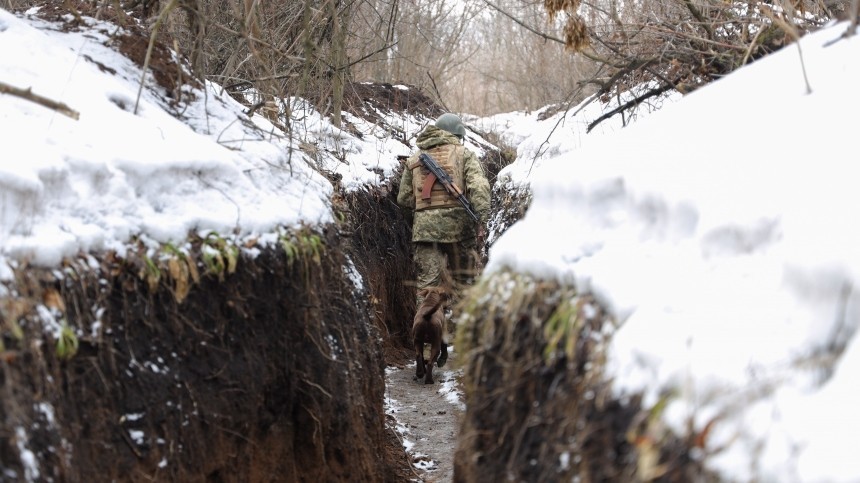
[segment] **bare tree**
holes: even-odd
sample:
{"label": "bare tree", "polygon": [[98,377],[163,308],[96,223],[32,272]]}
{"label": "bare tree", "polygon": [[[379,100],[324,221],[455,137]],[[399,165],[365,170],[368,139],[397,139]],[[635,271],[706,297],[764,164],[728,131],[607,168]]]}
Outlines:
{"label": "bare tree", "polygon": [[[368,60],[354,66],[353,73],[357,80],[398,83],[406,83],[420,88],[430,95],[445,93],[454,72],[461,68],[474,51],[475,47],[469,34],[469,25],[474,15],[474,9],[469,2],[446,0],[382,0],[362,2],[353,24],[352,33],[357,41],[352,41],[352,58]],[[437,100],[444,104],[449,103],[441,95],[437,95]]]}
{"label": "bare tree", "polygon": [[[192,46],[181,52],[190,58],[199,58],[207,77],[222,85],[238,99],[249,104],[249,110],[259,110],[276,123],[282,110],[289,112],[289,106],[284,100],[294,97],[302,97],[317,105],[321,111],[331,113],[337,123],[345,87],[350,77],[350,65],[348,55],[350,37],[348,29],[355,0],[341,0],[282,2],[270,2],[258,0],[232,0],[226,3],[207,0],[182,0],[188,5],[182,12],[190,21],[174,23],[173,37],[184,39],[179,46]],[[193,17],[199,27],[194,28]]]}
{"label": "bare tree", "polygon": [[349,65],[347,52],[348,46],[347,42],[352,2],[347,2],[340,10],[335,0],[328,0],[327,4],[329,8],[332,32],[331,41],[331,56],[330,54],[332,77],[332,113],[334,125],[340,127],[342,121],[341,116],[343,104],[344,90],[349,78]]}
{"label": "bare tree", "polygon": [[[616,113],[628,117],[642,100],[670,91],[689,92],[779,48],[836,16],[848,17],[857,7],[857,0],[655,0],[641,3],[606,0],[299,0],[281,3],[258,0],[176,0],[165,25],[157,33],[189,59],[195,74],[218,83],[254,110],[261,109],[273,120],[290,107],[282,100],[297,97],[308,100],[340,124],[339,113],[351,81],[405,83],[418,87],[451,110],[483,115],[520,109],[537,109],[553,103],[574,102],[596,92],[603,101],[635,86],[647,85],[651,88]],[[68,6],[118,4],[149,25],[165,10],[165,0],[63,0]],[[36,4],[37,0],[0,0],[9,8],[21,9]]]}
{"label": "bare tree", "polygon": [[482,13],[477,22],[477,40],[481,48],[469,61],[470,72],[463,72],[471,78],[456,85],[466,86],[464,94],[481,92],[487,97],[469,102],[470,112],[489,113],[526,109],[536,109],[573,97],[581,100],[586,91],[581,87],[581,81],[591,75],[594,65],[582,57],[570,55],[555,36],[564,26],[556,19],[550,20],[540,4],[532,2],[493,1],[482,1]]}

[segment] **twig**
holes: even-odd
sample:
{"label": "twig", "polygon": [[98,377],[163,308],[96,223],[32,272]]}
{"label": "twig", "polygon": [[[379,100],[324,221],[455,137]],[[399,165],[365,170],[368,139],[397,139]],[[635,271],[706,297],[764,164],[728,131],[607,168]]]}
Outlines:
{"label": "twig", "polygon": [[248,33],[243,33],[229,28],[219,23],[212,23],[214,27],[244,39],[250,40],[263,46],[267,47],[280,56],[281,60],[291,60],[301,62],[305,62],[305,58],[289,54],[283,51],[276,46],[270,43]]}
{"label": "twig", "polygon": [[433,89],[439,101],[439,102],[442,106],[447,112],[451,112],[451,110],[446,106],[438,89],[435,81],[429,71],[427,71],[427,74],[430,79]]}
{"label": "twig", "polygon": [[644,94],[635,98],[616,108],[602,115],[588,125],[586,133],[590,132],[597,124],[615,115],[639,104],[646,99],[660,95],[674,88],[672,85],[665,85],[659,88],[651,90]]}
{"label": "twig", "polygon": [[[416,477],[420,478],[423,476],[417,472],[414,465],[412,461],[412,457],[407,453],[409,452],[404,451],[405,460],[408,464],[411,471]],[[400,443],[405,450],[405,445],[403,439],[398,433],[395,428],[387,427],[387,429],[393,433]]]}
{"label": "twig", "polygon": [[123,427],[119,426],[118,428],[123,439],[127,443],[129,447],[132,451],[140,460],[143,456],[136,446],[127,432]]}
{"label": "twig", "polygon": [[[485,4],[497,11],[517,24],[521,26],[530,32],[546,40],[553,41],[564,45],[565,41],[562,39],[540,31],[533,27],[527,24],[488,0],[484,0]],[[591,60],[608,64],[612,64],[609,60],[601,58],[596,52],[592,51],[590,52],[584,49],[583,51],[576,52]]]}
{"label": "twig", "polygon": [[302,377],[301,381],[317,389],[325,395],[331,400],[333,396],[321,386],[308,380]]}
{"label": "twig", "polygon": [[787,35],[791,37],[797,47],[802,72],[806,88],[806,93],[811,95],[812,89],[808,78],[803,55],[800,44],[800,35],[794,24],[779,16],[771,8],[762,8],[762,12],[775,24],[783,30]]}
{"label": "twig", "polygon": [[700,26],[705,30],[708,35],[708,39],[714,39],[714,33],[707,21],[704,17],[700,10],[693,4],[691,0],[683,0],[683,2],[686,6],[695,19],[699,22]]}
{"label": "twig", "polygon": [[79,120],[79,112],[74,110],[65,104],[33,93],[31,88],[22,89],[0,82],[0,93],[8,94],[22,98],[56,111],[75,120]]}
{"label": "twig", "polygon": [[487,0],[484,0],[484,3],[495,10],[534,34],[546,40],[549,40],[564,44],[564,40],[545,33],[541,32],[518,19],[498,6]]}
{"label": "twig", "polygon": [[299,74],[291,73],[285,73],[283,74],[277,74],[261,77],[245,80],[224,86],[224,89],[229,91],[241,87],[246,87],[248,88],[253,87],[253,82],[261,81],[276,80],[284,79],[292,77],[297,77]]}
{"label": "twig", "polygon": [[153,26],[148,45],[142,70],[141,79],[133,113],[137,115],[139,103],[145,80],[147,70],[148,69],[158,30],[161,24],[167,16],[178,4],[178,0],[171,0],[171,2],[162,10]]}
{"label": "twig", "polygon": [[747,49],[743,58],[740,65],[745,65],[749,59],[752,53],[760,36],[765,30],[760,28],[756,33],[750,44]]}
{"label": "twig", "polygon": [[398,40],[394,42],[384,46],[375,51],[368,54],[350,63],[343,67],[338,67],[337,71],[338,70],[351,67],[361,62],[378,53],[392,48],[398,44]]}
{"label": "twig", "polygon": [[743,51],[747,48],[741,45],[734,45],[729,43],[716,41],[709,38],[705,39],[692,34],[668,27],[654,25],[653,28],[655,32],[672,35],[694,41],[689,44],[690,48],[694,49],[697,47],[693,42],[700,42],[703,44],[716,46],[721,48],[739,51]]}
{"label": "twig", "polygon": [[803,73],[803,82],[806,83],[806,94],[812,94],[812,87],[809,83],[809,76],[806,72],[806,63],[803,59],[803,50],[800,49],[800,40],[798,40],[793,43],[797,46],[797,55],[800,60],[800,69]]}

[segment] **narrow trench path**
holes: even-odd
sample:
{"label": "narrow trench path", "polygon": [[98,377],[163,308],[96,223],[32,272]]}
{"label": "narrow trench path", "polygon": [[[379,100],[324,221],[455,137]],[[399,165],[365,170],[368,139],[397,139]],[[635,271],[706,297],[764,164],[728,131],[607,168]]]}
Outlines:
{"label": "narrow trench path", "polygon": [[453,463],[460,417],[465,408],[459,382],[462,372],[457,363],[457,355],[452,346],[449,350],[449,360],[443,368],[434,368],[435,384],[427,385],[413,379],[415,372],[415,360],[405,364],[387,367],[385,409],[396,421],[396,430],[413,464],[417,476],[413,481],[422,482],[449,483],[453,481]]}

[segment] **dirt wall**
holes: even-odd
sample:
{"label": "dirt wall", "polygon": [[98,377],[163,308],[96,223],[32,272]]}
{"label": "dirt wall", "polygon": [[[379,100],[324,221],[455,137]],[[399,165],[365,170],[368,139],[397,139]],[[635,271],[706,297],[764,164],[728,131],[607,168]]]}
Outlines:
{"label": "dirt wall", "polygon": [[346,237],[346,248],[353,262],[368,284],[367,294],[374,324],[383,335],[383,343],[387,352],[411,347],[411,331],[415,307],[415,265],[412,259],[411,220],[407,219],[408,213],[396,204],[396,197],[399,187],[400,176],[396,175],[378,188],[357,190],[346,196],[340,204],[351,228]]}
{"label": "dirt wall", "polygon": [[604,368],[614,322],[594,299],[560,283],[504,271],[482,280],[462,307],[467,317],[458,325],[457,348],[465,362],[463,380],[466,409],[461,425],[455,460],[454,482],[515,481],[542,482],[577,481],[584,483],[656,481],[671,482],[716,482],[696,458],[695,442],[678,439],[657,421],[661,406],[642,407],[639,395],[620,398],[612,393]]}
{"label": "dirt wall", "polygon": [[[391,481],[392,465],[403,464],[378,457],[386,436],[383,410],[384,370],[380,333],[370,321],[367,301],[354,298],[355,287],[345,270],[344,250],[333,236],[327,236],[322,249],[290,260],[280,247],[266,248],[255,258],[240,255],[234,273],[202,274],[181,303],[177,301],[178,282],[167,276],[167,266],[155,284],[146,258],[86,257],[72,261],[60,270],[36,270],[22,266],[3,301],[3,349],[0,356],[0,456],[3,481],[224,481]],[[61,358],[52,327],[66,325],[77,333],[77,352]]]}

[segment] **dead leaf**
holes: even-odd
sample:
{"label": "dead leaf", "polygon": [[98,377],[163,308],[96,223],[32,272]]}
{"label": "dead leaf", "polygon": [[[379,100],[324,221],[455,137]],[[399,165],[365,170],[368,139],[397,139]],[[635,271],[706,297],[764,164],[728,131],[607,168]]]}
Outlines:
{"label": "dead leaf", "polygon": [[61,312],[65,312],[65,305],[64,301],[58,291],[54,289],[50,288],[45,291],[43,295],[43,302],[45,306],[58,310]]}

